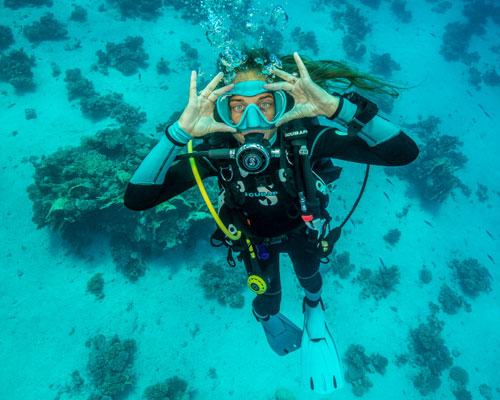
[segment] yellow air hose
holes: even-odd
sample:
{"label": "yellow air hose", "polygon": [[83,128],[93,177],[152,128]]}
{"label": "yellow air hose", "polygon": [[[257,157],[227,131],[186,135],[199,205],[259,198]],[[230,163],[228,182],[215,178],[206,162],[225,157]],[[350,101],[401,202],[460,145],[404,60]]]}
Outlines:
{"label": "yellow air hose", "polygon": [[[238,240],[241,236],[241,231],[237,231],[236,235],[231,234],[221,220],[218,214],[214,208],[209,198],[203,183],[196,165],[194,157],[190,157],[189,159],[192,171],[201,194],[211,214],[218,226],[227,237],[232,240]],[[193,153],[193,145],[191,139],[188,144],[188,153]]]}

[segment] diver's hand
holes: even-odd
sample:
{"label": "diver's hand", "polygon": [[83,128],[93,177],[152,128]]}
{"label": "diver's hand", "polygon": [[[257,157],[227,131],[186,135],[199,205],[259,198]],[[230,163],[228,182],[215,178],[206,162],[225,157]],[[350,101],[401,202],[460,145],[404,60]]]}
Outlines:
{"label": "diver's hand", "polygon": [[229,91],[233,88],[233,84],[225,86],[217,90],[214,90],[223,77],[223,73],[221,72],[215,76],[209,84],[197,94],[197,75],[196,71],[192,71],[191,76],[189,96],[188,104],[180,117],[178,122],[181,127],[193,137],[202,137],[209,133],[218,132],[236,132],[236,129],[229,126],[223,123],[216,122],[213,117],[216,100],[221,95]]}
{"label": "diver's hand", "polygon": [[294,56],[299,72],[299,77],[275,68],[272,69],[272,73],[282,78],[285,82],[278,82],[264,85],[264,89],[275,90],[284,90],[294,97],[295,103],[293,108],[282,116],[275,126],[280,126],[291,120],[306,117],[314,117],[322,115],[329,117],[333,115],[338,108],[339,102],[337,98],[331,95],[314,82],[310,77],[308,72],[300,56],[295,51]]}

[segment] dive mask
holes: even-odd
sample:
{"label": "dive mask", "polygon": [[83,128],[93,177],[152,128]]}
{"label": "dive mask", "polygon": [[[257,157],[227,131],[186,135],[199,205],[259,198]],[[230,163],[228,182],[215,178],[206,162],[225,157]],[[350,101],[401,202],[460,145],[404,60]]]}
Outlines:
{"label": "dive mask", "polygon": [[[244,132],[252,130],[268,130],[274,128],[277,121],[283,116],[287,104],[285,92],[281,90],[273,91],[267,90],[262,87],[268,82],[259,80],[257,81],[247,81],[236,83],[231,91],[222,95],[217,99],[216,108],[221,120],[230,127],[236,128],[238,132]],[[242,118],[236,125],[231,118],[230,102],[231,96],[238,95],[250,97],[267,92],[271,93],[274,98],[274,102],[275,112],[272,120],[268,121],[257,105],[253,104],[248,105],[245,109]]]}

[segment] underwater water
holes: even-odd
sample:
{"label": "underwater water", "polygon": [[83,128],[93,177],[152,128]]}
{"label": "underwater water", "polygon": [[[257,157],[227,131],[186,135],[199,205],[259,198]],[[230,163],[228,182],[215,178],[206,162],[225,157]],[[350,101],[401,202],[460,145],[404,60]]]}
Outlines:
{"label": "underwater water", "polygon": [[[0,399],[61,399],[349,399],[360,396],[366,399],[500,399],[500,213],[499,108],[500,102],[500,6],[497,1],[385,0],[288,2],[188,0],[74,0],[0,0],[0,207],[2,224],[0,228]],[[226,249],[210,247],[209,238],[215,226],[196,187],[153,210],[137,213],[122,206],[126,185],[138,165],[187,103],[191,69],[198,71],[198,89],[216,75],[218,58],[237,64],[239,43],[265,46],[278,57],[296,52],[313,59],[345,61],[364,72],[375,74],[404,88],[397,100],[377,99],[384,114],[417,142],[421,156],[408,167],[372,167],[365,194],[337,244],[329,263],[321,265],[326,316],[342,358],[346,387],[328,396],[313,395],[301,385],[300,351],[279,358],[270,348],[250,309],[254,294],[247,289],[244,266],[226,267]],[[344,169],[332,192],[329,210],[338,221],[345,217],[359,192],[365,165],[333,161]],[[283,256],[281,269],[283,289],[282,312],[302,327],[302,292],[287,257]]]}

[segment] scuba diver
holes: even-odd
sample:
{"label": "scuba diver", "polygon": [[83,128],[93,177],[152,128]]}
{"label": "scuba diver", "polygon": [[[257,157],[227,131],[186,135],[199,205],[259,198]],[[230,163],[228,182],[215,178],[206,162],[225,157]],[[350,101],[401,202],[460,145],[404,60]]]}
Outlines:
{"label": "scuba diver", "polygon": [[[303,383],[314,393],[325,394],[341,388],[344,383],[340,358],[325,318],[325,309],[321,298],[322,278],[319,269],[321,261],[330,254],[340,234],[340,227],[330,229],[331,218],[326,210],[328,202],[327,185],[339,176],[340,168],[334,166],[331,158],[367,164],[366,182],[369,165],[400,166],[412,162],[418,155],[417,145],[402,130],[378,114],[378,106],[354,90],[330,94],[325,88],[328,81],[364,90],[398,96],[395,87],[369,75],[363,75],[338,62],[311,61],[294,53],[263,69],[264,62],[274,58],[264,50],[246,51],[246,60],[234,68],[219,60],[220,71],[201,91],[197,92],[197,73],[192,70],[188,103],[178,121],[167,127],[165,134],[142,162],[129,182],[124,199],[126,207],[139,211],[154,207],[198,184],[207,203],[211,207],[202,183],[203,178],[217,177],[220,191],[218,212],[212,211],[219,227],[211,239],[211,244],[228,246],[228,262],[234,266],[232,252],[236,252],[248,271],[248,285],[256,294],[252,306],[254,316],[261,324],[270,347],[280,356],[301,348]],[[305,293],[303,301],[304,324],[302,330],[280,312],[281,290],[279,259],[281,252],[289,255],[297,278]],[[319,125],[317,119],[320,115],[338,124],[339,128]],[[178,153],[189,141],[188,154]]]}

